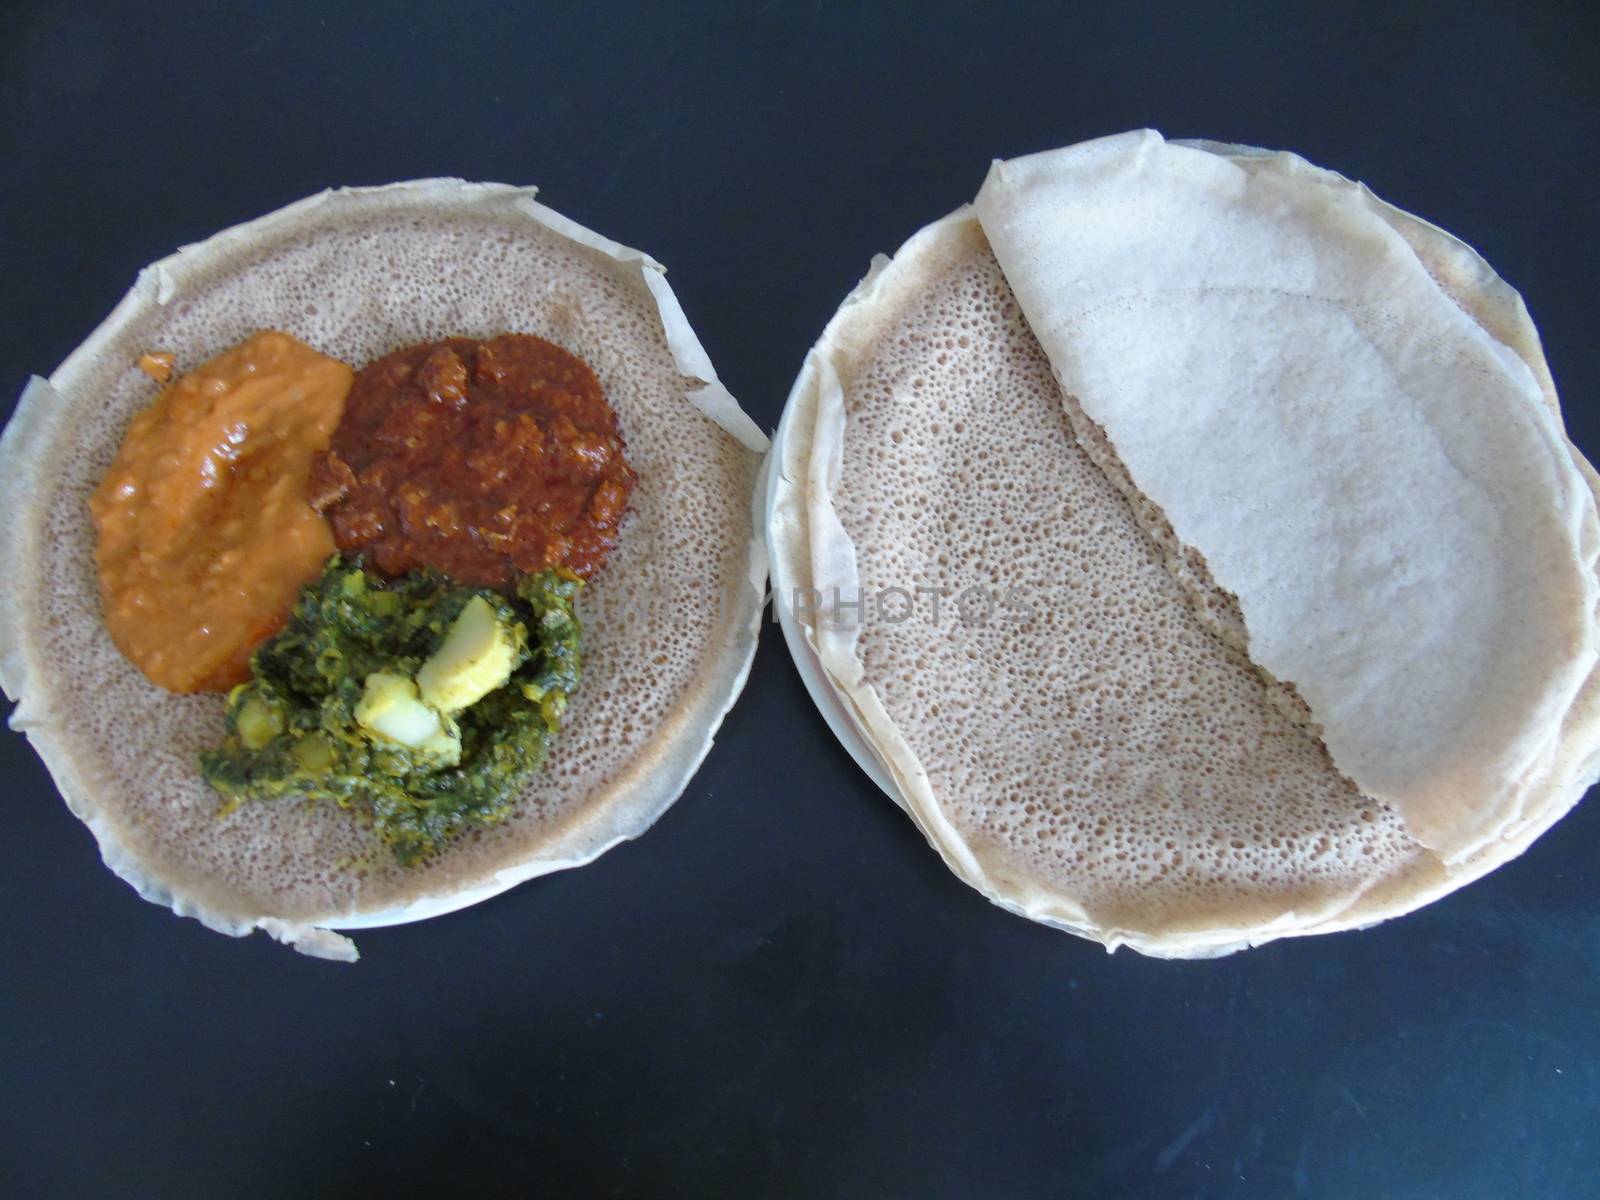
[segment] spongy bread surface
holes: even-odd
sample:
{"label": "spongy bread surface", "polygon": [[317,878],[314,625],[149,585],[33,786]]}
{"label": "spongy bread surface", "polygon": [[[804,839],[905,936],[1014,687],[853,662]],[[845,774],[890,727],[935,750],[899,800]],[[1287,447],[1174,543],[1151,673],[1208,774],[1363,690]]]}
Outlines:
{"label": "spongy bread surface", "polygon": [[[1593,678],[1564,722],[1551,782],[1506,837],[1450,870],[1412,837],[1393,808],[1365,796],[1335,768],[1299,698],[1250,663],[1240,610],[1122,472],[1113,449],[1060,388],[975,220],[961,211],[921,232],[846,301],[809,359],[788,425],[805,430],[806,463],[786,461],[778,508],[788,524],[772,542],[789,576],[821,589],[872,596],[889,587],[1008,592],[1033,612],[1028,619],[963,620],[948,602],[936,624],[925,604],[911,620],[892,622],[821,606],[805,632],[889,769],[914,820],[955,871],[1001,906],[1104,942],[1162,955],[1213,955],[1282,936],[1366,925],[1428,902],[1513,856],[1571,805],[1594,775],[1596,739]],[[1421,254],[1462,287],[1463,307],[1534,359],[1538,341],[1509,288],[1496,290],[1438,232],[1415,221]]]}
{"label": "spongy bread surface", "polygon": [[[4,440],[8,511],[21,517],[6,535],[8,621],[1,646],[5,690],[20,699],[14,723],[31,734],[71,805],[93,826],[107,861],[145,894],[235,934],[257,926],[329,949],[313,926],[577,864],[647,827],[681,791],[749,670],[764,575],[764,551],[754,538],[748,502],[764,439],[721,387],[653,261],[588,232],[533,202],[531,189],[432,181],[324,195],[214,239],[147,270],[118,311],[48,382],[31,388]],[[222,735],[222,704],[216,696],[174,696],[150,685],[114,648],[100,620],[87,498],[113,456],[129,417],[153,399],[155,387],[133,367],[141,352],[169,348],[186,370],[259,329],[272,327],[357,366],[404,344],[451,335],[540,334],[592,365],[619,419],[638,479],[619,549],[579,600],[585,635],[586,674],[542,773],[522,792],[507,823],[474,833],[425,866],[405,870],[347,814],[327,805],[290,801],[244,805],[225,817],[198,772],[195,755]]]}
{"label": "spongy bread surface", "polygon": [[856,699],[877,706],[914,756],[899,780],[932,837],[985,891],[1110,940],[1152,944],[1173,935],[1313,919],[1346,904],[1379,877],[1412,871],[1427,861],[1390,810],[1367,801],[1333,769],[1320,743],[1276,704],[1246,657],[1204,628],[1123,498],[1075,440],[1050,370],[974,220],[951,221],[902,250],[877,284],[874,303],[847,310],[825,340],[843,397],[843,458],[837,486],[826,498],[853,544],[861,592],[871,597],[886,588],[1009,591],[1017,603],[986,621],[966,621],[948,601],[935,624],[926,604],[908,621],[861,620],[853,649],[862,669]]}

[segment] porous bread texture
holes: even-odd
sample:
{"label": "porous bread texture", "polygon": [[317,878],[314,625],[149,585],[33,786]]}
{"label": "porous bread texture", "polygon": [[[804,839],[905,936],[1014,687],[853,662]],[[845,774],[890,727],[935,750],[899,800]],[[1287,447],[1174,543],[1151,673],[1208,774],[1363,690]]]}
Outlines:
{"label": "porous bread texture", "polygon": [[[647,828],[682,791],[744,681],[753,655],[765,573],[765,549],[754,535],[749,500],[765,439],[718,382],[654,261],[591,233],[534,202],[532,189],[438,180],[325,194],[214,238],[149,269],[104,326],[50,378],[30,388],[0,447],[13,526],[5,532],[7,626],[0,638],[0,681],[18,702],[13,725],[28,732],[73,809],[92,827],[108,864],[149,898],[234,935],[259,927],[314,954],[353,958],[353,947],[325,927],[391,909],[448,910],[449,900],[583,862]],[[222,818],[195,756],[223,735],[221,698],[173,695],[151,685],[115,649],[100,619],[87,498],[113,456],[129,418],[154,398],[155,387],[134,365],[145,350],[169,348],[187,370],[259,328],[280,328],[356,367],[401,345],[456,334],[536,333],[587,360],[617,413],[638,478],[618,549],[578,602],[585,633],[585,676],[543,769],[518,797],[509,821],[465,836],[424,866],[401,869],[385,846],[336,806],[293,801],[245,804]]]}
{"label": "porous bread texture", "polygon": [[[1105,943],[1162,956],[1207,957],[1286,936],[1365,926],[1427,903],[1515,855],[1574,802],[1596,775],[1596,681],[1592,678],[1563,732],[1563,779],[1505,840],[1450,871],[1410,837],[1394,810],[1365,798],[1332,765],[1297,697],[1252,666],[1237,607],[1122,474],[1111,449],[1061,392],[975,221],[963,210],[919,233],[845,303],[811,355],[787,425],[808,431],[811,462],[837,442],[834,474],[803,471],[786,441],[777,508],[790,528],[773,541],[774,571],[807,586],[876,589],[922,585],[1018,589],[1040,609],[1032,622],[943,623],[815,620],[805,633],[893,777],[913,819],[956,872],[1002,907]],[[1537,353],[1537,339],[1502,294],[1484,289],[1463,298],[1468,311],[1519,335],[1507,343]],[[832,521],[851,546],[843,557],[816,535]],[[837,421],[828,423],[829,380],[837,381]]]}
{"label": "porous bread texture", "polygon": [[[1062,394],[1063,409],[1077,443],[1127,502],[1137,524],[1155,545],[1168,571],[1179,583],[1199,623],[1242,655],[1249,656],[1248,630],[1236,596],[1217,585],[1202,554],[1179,540],[1161,508],[1140,492],[1102,428],[1086,415],[1074,396]],[[1268,696],[1292,721],[1315,736],[1320,734],[1309,707],[1291,685],[1278,680],[1252,660],[1252,666],[1268,688]]]}
{"label": "porous bread texture", "polygon": [[829,502],[853,545],[862,593],[893,587],[1010,590],[1035,610],[1033,618],[964,622],[949,603],[936,626],[926,608],[906,622],[861,621],[852,650],[862,667],[857,708],[880,708],[915,758],[895,772],[925,833],[991,897],[1107,941],[1154,949],[1162,939],[1321,918],[1382,876],[1413,870],[1425,859],[1389,809],[1370,804],[1333,770],[1320,744],[1275,707],[1247,658],[1202,627],[1125,501],[1072,436],[1053,377],[975,223],[967,219],[898,254],[874,305],[853,309],[853,328],[832,327],[823,342],[843,395],[843,458]]}

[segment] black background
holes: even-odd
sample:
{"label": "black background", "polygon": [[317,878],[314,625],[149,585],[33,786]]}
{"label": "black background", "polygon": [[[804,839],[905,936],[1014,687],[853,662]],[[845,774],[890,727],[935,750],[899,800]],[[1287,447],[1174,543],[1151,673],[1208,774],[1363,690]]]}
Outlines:
{"label": "black background", "polygon": [[[21,736],[4,735],[0,897],[0,1194],[233,1196],[454,1194],[866,1197],[1579,1197],[1599,1195],[1600,809],[1591,799],[1518,862],[1432,908],[1369,932],[1277,944],[1214,963],[1163,963],[1096,947],[1004,914],[961,885],[833,742],[769,626],[748,688],[688,793],[645,838],[459,915],[362,936],[355,968],[305,959],[259,936],[236,942],[142,902],[106,870]],[[518,5],[179,4],[148,7],[12,5],[0,19],[0,390],[49,370],[101,320],[146,261],[323,187],[443,174],[537,184],[560,212],[660,258],[725,382],[771,428],[804,351],[870,259],[975,192],[989,160],[1140,125],[1300,151],[1474,242],[1524,294],[1541,327],[1577,444],[1600,452],[1594,244],[1600,110],[1594,8],[1455,4],[1170,6]]]}

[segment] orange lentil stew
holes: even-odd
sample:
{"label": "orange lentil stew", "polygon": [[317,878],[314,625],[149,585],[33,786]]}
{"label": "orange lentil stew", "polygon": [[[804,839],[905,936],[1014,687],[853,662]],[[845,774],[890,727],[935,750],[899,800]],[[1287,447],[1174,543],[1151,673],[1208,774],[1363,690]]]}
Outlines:
{"label": "orange lentil stew", "polygon": [[249,678],[250,655],[261,641],[282,628],[304,584],[316,577],[335,547],[328,523],[307,504],[305,489],[314,454],[327,448],[353,377],[352,369],[283,333],[264,330],[175,380],[133,421],[107,474],[89,501],[97,535],[96,556],[104,617],[115,644],[151,681],[174,692],[225,690]]}

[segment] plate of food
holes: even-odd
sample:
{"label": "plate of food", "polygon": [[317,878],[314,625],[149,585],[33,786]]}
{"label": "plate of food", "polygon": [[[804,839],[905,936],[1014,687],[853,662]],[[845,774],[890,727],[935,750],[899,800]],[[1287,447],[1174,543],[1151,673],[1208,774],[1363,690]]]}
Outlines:
{"label": "plate of food", "polygon": [[69,806],[93,831],[106,864],[147,898],[233,935],[260,929],[311,954],[353,959],[354,944],[336,931],[421,919],[477,902],[535,875],[580,864],[648,828],[683,791],[750,670],[765,582],[765,552],[748,503],[767,440],[720,382],[657,263],[540,205],[531,187],[426,180],[324,193],[209,239],[148,267],[116,310],[53,374],[31,381],[2,439],[8,622],[0,636],[0,681]]}

